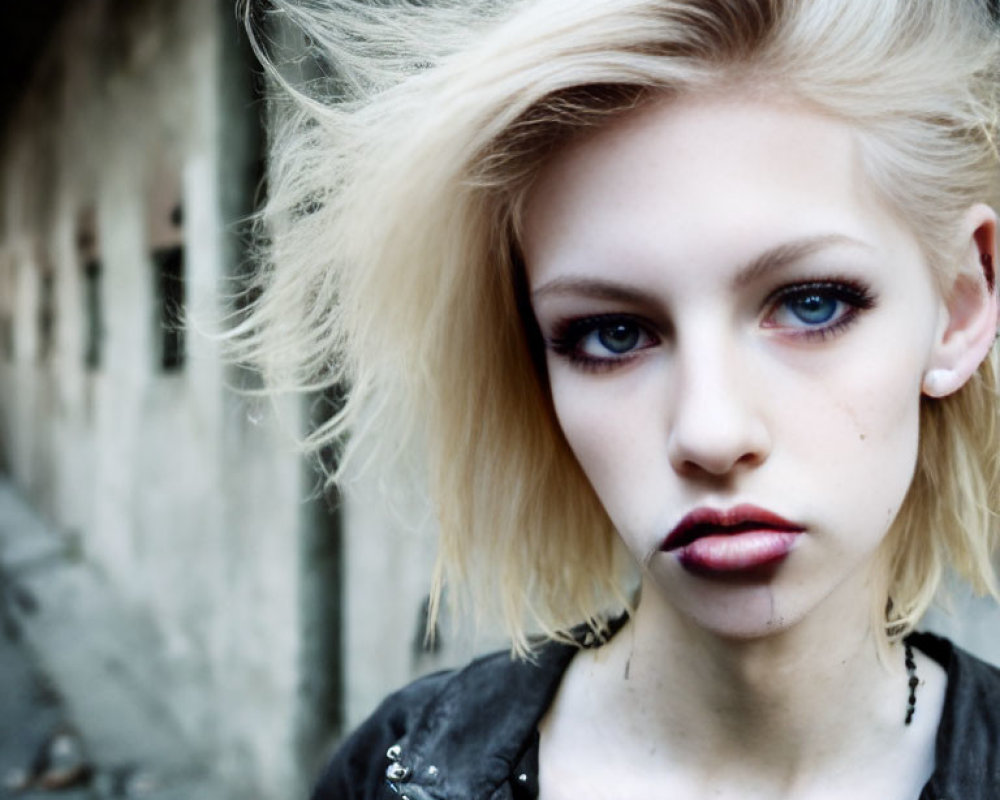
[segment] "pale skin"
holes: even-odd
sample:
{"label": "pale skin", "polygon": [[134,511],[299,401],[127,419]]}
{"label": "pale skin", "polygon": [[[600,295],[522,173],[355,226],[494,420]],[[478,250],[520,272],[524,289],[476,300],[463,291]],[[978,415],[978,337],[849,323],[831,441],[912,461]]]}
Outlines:
{"label": "pale skin", "polygon": [[[983,277],[982,257],[993,256],[996,216],[986,205],[971,206],[955,233],[959,265],[942,285],[931,273],[915,235],[866,180],[853,130],[784,98],[743,94],[655,101],[568,145],[544,167],[525,204],[524,249],[533,308],[546,344],[550,386],[559,425],[625,544],[642,567],[642,592],[636,615],[609,645],[575,657],[541,727],[541,798],[758,798],[915,800],[933,768],[933,747],[947,681],[941,668],[918,652],[919,698],[913,725],[903,726],[908,692],[901,647],[880,660],[870,617],[880,584],[877,551],[904,498],[916,461],[920,395],[953,393],[970,377],[990,348],[997,326],[997,301]],[[790,551],[773,570],[727,577],[693,573],[661,547],[665,535],[693,508],[729,509],[742,502],[764,507],[803,527]]]}

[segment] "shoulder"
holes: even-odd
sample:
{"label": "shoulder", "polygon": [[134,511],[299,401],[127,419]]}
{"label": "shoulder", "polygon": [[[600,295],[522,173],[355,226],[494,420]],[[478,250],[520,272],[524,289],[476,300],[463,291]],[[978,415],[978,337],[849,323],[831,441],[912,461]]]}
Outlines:
{"label": "shoulder", "polygon": [[390,762],[386,752],[411,729],[415,720],[454,675],[455,671],[444,671],[423,677],[389,695],[363,723],[341,743],[328,763],[315,789],[312,800],[340,800],[347,798],[370,800],[381,796],[379,791],[385,782],[385,772]]}
{"label": "shoulder", "polygon": [[[946,700],[946,711],[957,720],[968,722],[983,722],[1000,720],[1000,668],[980,659],[943,637],[927,633],[917,633],[908,638],[911,643],[940,664],[947,671],[948,685]],[[943,722],[949,721],[946,717]]]}
{"label": "shoulder", "polygon": [[437,673],[418,680],[389,696],[373,714],[341,744],[323,773],[312,800],[374,800],[398,795],[387,791],[388,782],[397,786],[423,783],[462,788],[463,794],[471,787],[502,783],[550,702],[575,648],[552,643],[541,648],[533,663],[514,659],[505,651],[478,658],[462,669]]}
{"label": "shoulder", "polygon": [[943,638],[929,634],[918,634],[911,637],[912,644],[944,666],[948,679],[945,700],[935,746],[935,771],[931,781],[937,796],[967,800],[983,800],[1000,796],[1000,669],[979,659]]}

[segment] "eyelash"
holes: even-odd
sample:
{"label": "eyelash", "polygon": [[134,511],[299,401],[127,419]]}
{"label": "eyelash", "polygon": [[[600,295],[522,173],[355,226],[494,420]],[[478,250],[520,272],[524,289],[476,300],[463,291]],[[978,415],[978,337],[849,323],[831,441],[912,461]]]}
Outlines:
{"label": "eyelash", "polygon": [[867,287],[855,280],[846,278],[835,278],[816,281],[786,285],[773,292],[764,303],[767,312],[764,327],[781,327],[776,325],[767,325],[766,320],[792,301],[805,299],[817,296],[846,305],[843,313],[832,323],[813,326],[805,324],[801,328],[795,327],[793,336],[815,341],[822,341],[840,333],[856,321],[860,313],[869,310],[875,306],[875,298]]}
{"label": "eyelash", "polygon": [[[607,370],[632,360],[639,351],[659,342],[659,338],[653,331],[653,326],[639,318],[628,314],[601,314],[576,318],[569,318],[558,322],[552,335],[546,339],[546,346],[555,353],[567,359],[575,365],[593,371]],[[603,329],[610,329],[617,325],[623,325],[635,329],[640,334],[649,338],[650,343],[617,356],[601,357],[590,355],[584,352],[582,345],[586,337]]]}
{"label": "eyelash", "polygon": [[[660,338],[652,324],[642,318],[631,314],[611,313],[564,319],[557,323],[551,336],[545,338],[547,347],[576,366],[592,372],[612,369],[630,361],[642,351],[659,343]],[[767,325],[765,321],[793,301],[819,297],[844,304],[846,308],[832,323],[813,326],[803,322],[803,327],[792,327],[790,336],[809,341],[823,341],[842,332],[855,322],[861,313],[875,307],[876,300],[867,287],[852,278],[833,278],[817,281],[790,284],[780,287],[770,295],[763,304],[765,312],[763,327],[782,327],[777,325]],[[623,325],[635,330],[638,336],[648,337],[648,342],[615,356],[601,357],[585,353],[582,346],[587,337],[601,330],[609,330],[617,325]]]}

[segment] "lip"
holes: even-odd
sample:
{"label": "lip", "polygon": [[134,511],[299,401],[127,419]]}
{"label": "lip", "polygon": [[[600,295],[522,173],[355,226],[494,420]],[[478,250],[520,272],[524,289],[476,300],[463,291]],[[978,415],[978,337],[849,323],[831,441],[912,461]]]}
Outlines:
{"label": "lip", "polygon": [[727,510],[719,510],[705,507],[696,509],[684,516],[665,539],[660,549],[674,554],[685,570],[704,575],[731,575],[758,571],[784,560],[794,547],[798,536],[805,531],[805,527],[766,509],[744,503]]}

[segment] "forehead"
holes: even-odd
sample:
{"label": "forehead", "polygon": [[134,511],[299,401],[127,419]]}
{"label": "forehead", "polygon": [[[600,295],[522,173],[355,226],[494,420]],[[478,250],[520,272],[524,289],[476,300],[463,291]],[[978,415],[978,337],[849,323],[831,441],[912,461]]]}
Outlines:
{"label": "forehead", "polygon": [[716,96],[657,99],[568,144],[543,166],[526,198],[522,221],[523,245],[532,283],[540,271],[592,263],[675,263],[728,263],[739,253],[762,250],[786,240],[815,236],[840,235],[865,241],[908,236],[876,194],[862,172],[856,139],[850,126],[786,100]]}

